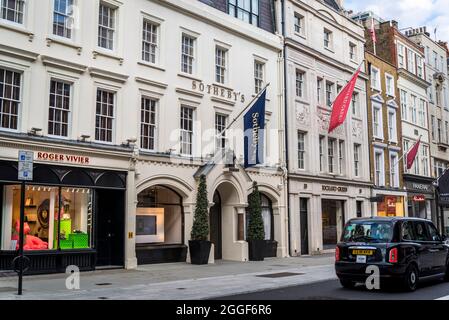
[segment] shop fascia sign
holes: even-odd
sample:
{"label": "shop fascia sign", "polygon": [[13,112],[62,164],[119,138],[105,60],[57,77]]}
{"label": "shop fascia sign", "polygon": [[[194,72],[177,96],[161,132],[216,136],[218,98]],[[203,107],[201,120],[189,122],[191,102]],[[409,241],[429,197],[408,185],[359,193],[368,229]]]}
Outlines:
{"label": "shop fascia sign", "polygon": [[201,81],[192,80],[192,90],[211,95],[220,98],[231,100],[236,102],[239,101],[242,103],[245,103],[245,95],[240,92],[213,84],[206,84]]}
{"label": "shop fascia sign", "polygon": [[35,153],[35,159],[39,161],[45,161],[63,163],[68,163],[85,165],[90,164],[90,158],[85,156],[80,156],[61,153],[46,152],[42,152],[40,151]]}
{"label": "shop fascia sign", "polygon": [[425,196],[423,195],[414,195],[416,196],[412,196],[414,197],[412,198],[414,202],[424,202],[425,200]]}
{"label": "shop fascia sign", "polygon": [[408,189],[416,190],[421,191],[427,192],[431,192],[431,186],[426,184],[416,183],[407,183],[406,185]]}
{"label": "shop fascia sign", "polygon": [[322,185],[322,191],[326,191],[337,192],[345,193],[348,192],[348,188],[347,187],[339,186]]}

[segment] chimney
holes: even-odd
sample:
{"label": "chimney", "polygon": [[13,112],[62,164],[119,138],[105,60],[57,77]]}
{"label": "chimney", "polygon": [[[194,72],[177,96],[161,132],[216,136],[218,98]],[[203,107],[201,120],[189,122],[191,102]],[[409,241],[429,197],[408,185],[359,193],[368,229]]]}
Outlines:
{"label": "chimney", "polygon": [[394,20],[393,21],[392,19],[391,24],[395,29],[398,29],[398,22]]}

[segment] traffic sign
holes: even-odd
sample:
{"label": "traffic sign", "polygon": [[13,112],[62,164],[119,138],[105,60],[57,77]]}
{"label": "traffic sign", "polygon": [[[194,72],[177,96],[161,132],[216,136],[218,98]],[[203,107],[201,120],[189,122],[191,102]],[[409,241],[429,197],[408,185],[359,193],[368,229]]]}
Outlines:
{"label": "traffic sign", "polygon": [[29,181],[33,180],[33,164],[34,152],[30,151],[19,150],[18,163],[18,180]]}

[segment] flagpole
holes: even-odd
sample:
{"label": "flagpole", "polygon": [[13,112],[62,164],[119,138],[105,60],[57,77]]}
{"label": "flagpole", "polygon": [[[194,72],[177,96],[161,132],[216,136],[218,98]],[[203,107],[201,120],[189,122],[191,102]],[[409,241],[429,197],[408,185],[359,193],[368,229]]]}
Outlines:
{"label": "flagpole", "polygon": [[243,110],[235,117],[234,118],[228,126],[219,133],[215,135],[217,136],[215,137],[219,137],[235,123],[238,119],[253,103],[253,102],[257,100],[260,96],[267,88],[270,84],[271,83],[267,83],[264,88],[257,93],[257,94]]}
{"label": "flagpole", "polygon": [[397,167],[395,166],[398,165],[405,156],[408,155],[408,154],[410,151],[416,144],[417,143],[421,140],[422,135],[421,134],[417,142],[410,148],[409,149],[407,152],[403,152],[403,154],[397,161],[394,165],[393,167]]}
{"label": "flagpole", "polygon": [[[264,87],[264,88],[259,91],[256,95],[242,111],[235,117],[234,118],[222,131],[215,135],[215,139],[220,138],[226,137],[222,135],[240,118],[240,117],[244,112],[248,110],[249,107],[253,105],[254,101],[256,101],[261,95],[268,87],[271,83],[267,83]],[[215,162],[215,159],[220,156],[217,154],[216,150],[214,150],[214,160],[211,160]]]}

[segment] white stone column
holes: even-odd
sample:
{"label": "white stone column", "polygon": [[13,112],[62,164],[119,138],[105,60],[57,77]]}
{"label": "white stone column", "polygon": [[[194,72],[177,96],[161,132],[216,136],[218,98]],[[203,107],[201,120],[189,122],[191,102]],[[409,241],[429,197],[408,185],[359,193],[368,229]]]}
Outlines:
{"label": "white stone column", "polygon": [[137,197],[135,181],[135,170],[130,170],[127,177],[126,202],[125,230],[125,269],[133,269],[137,268],[136,247],[135,235],[136,229],[136,217]]}

